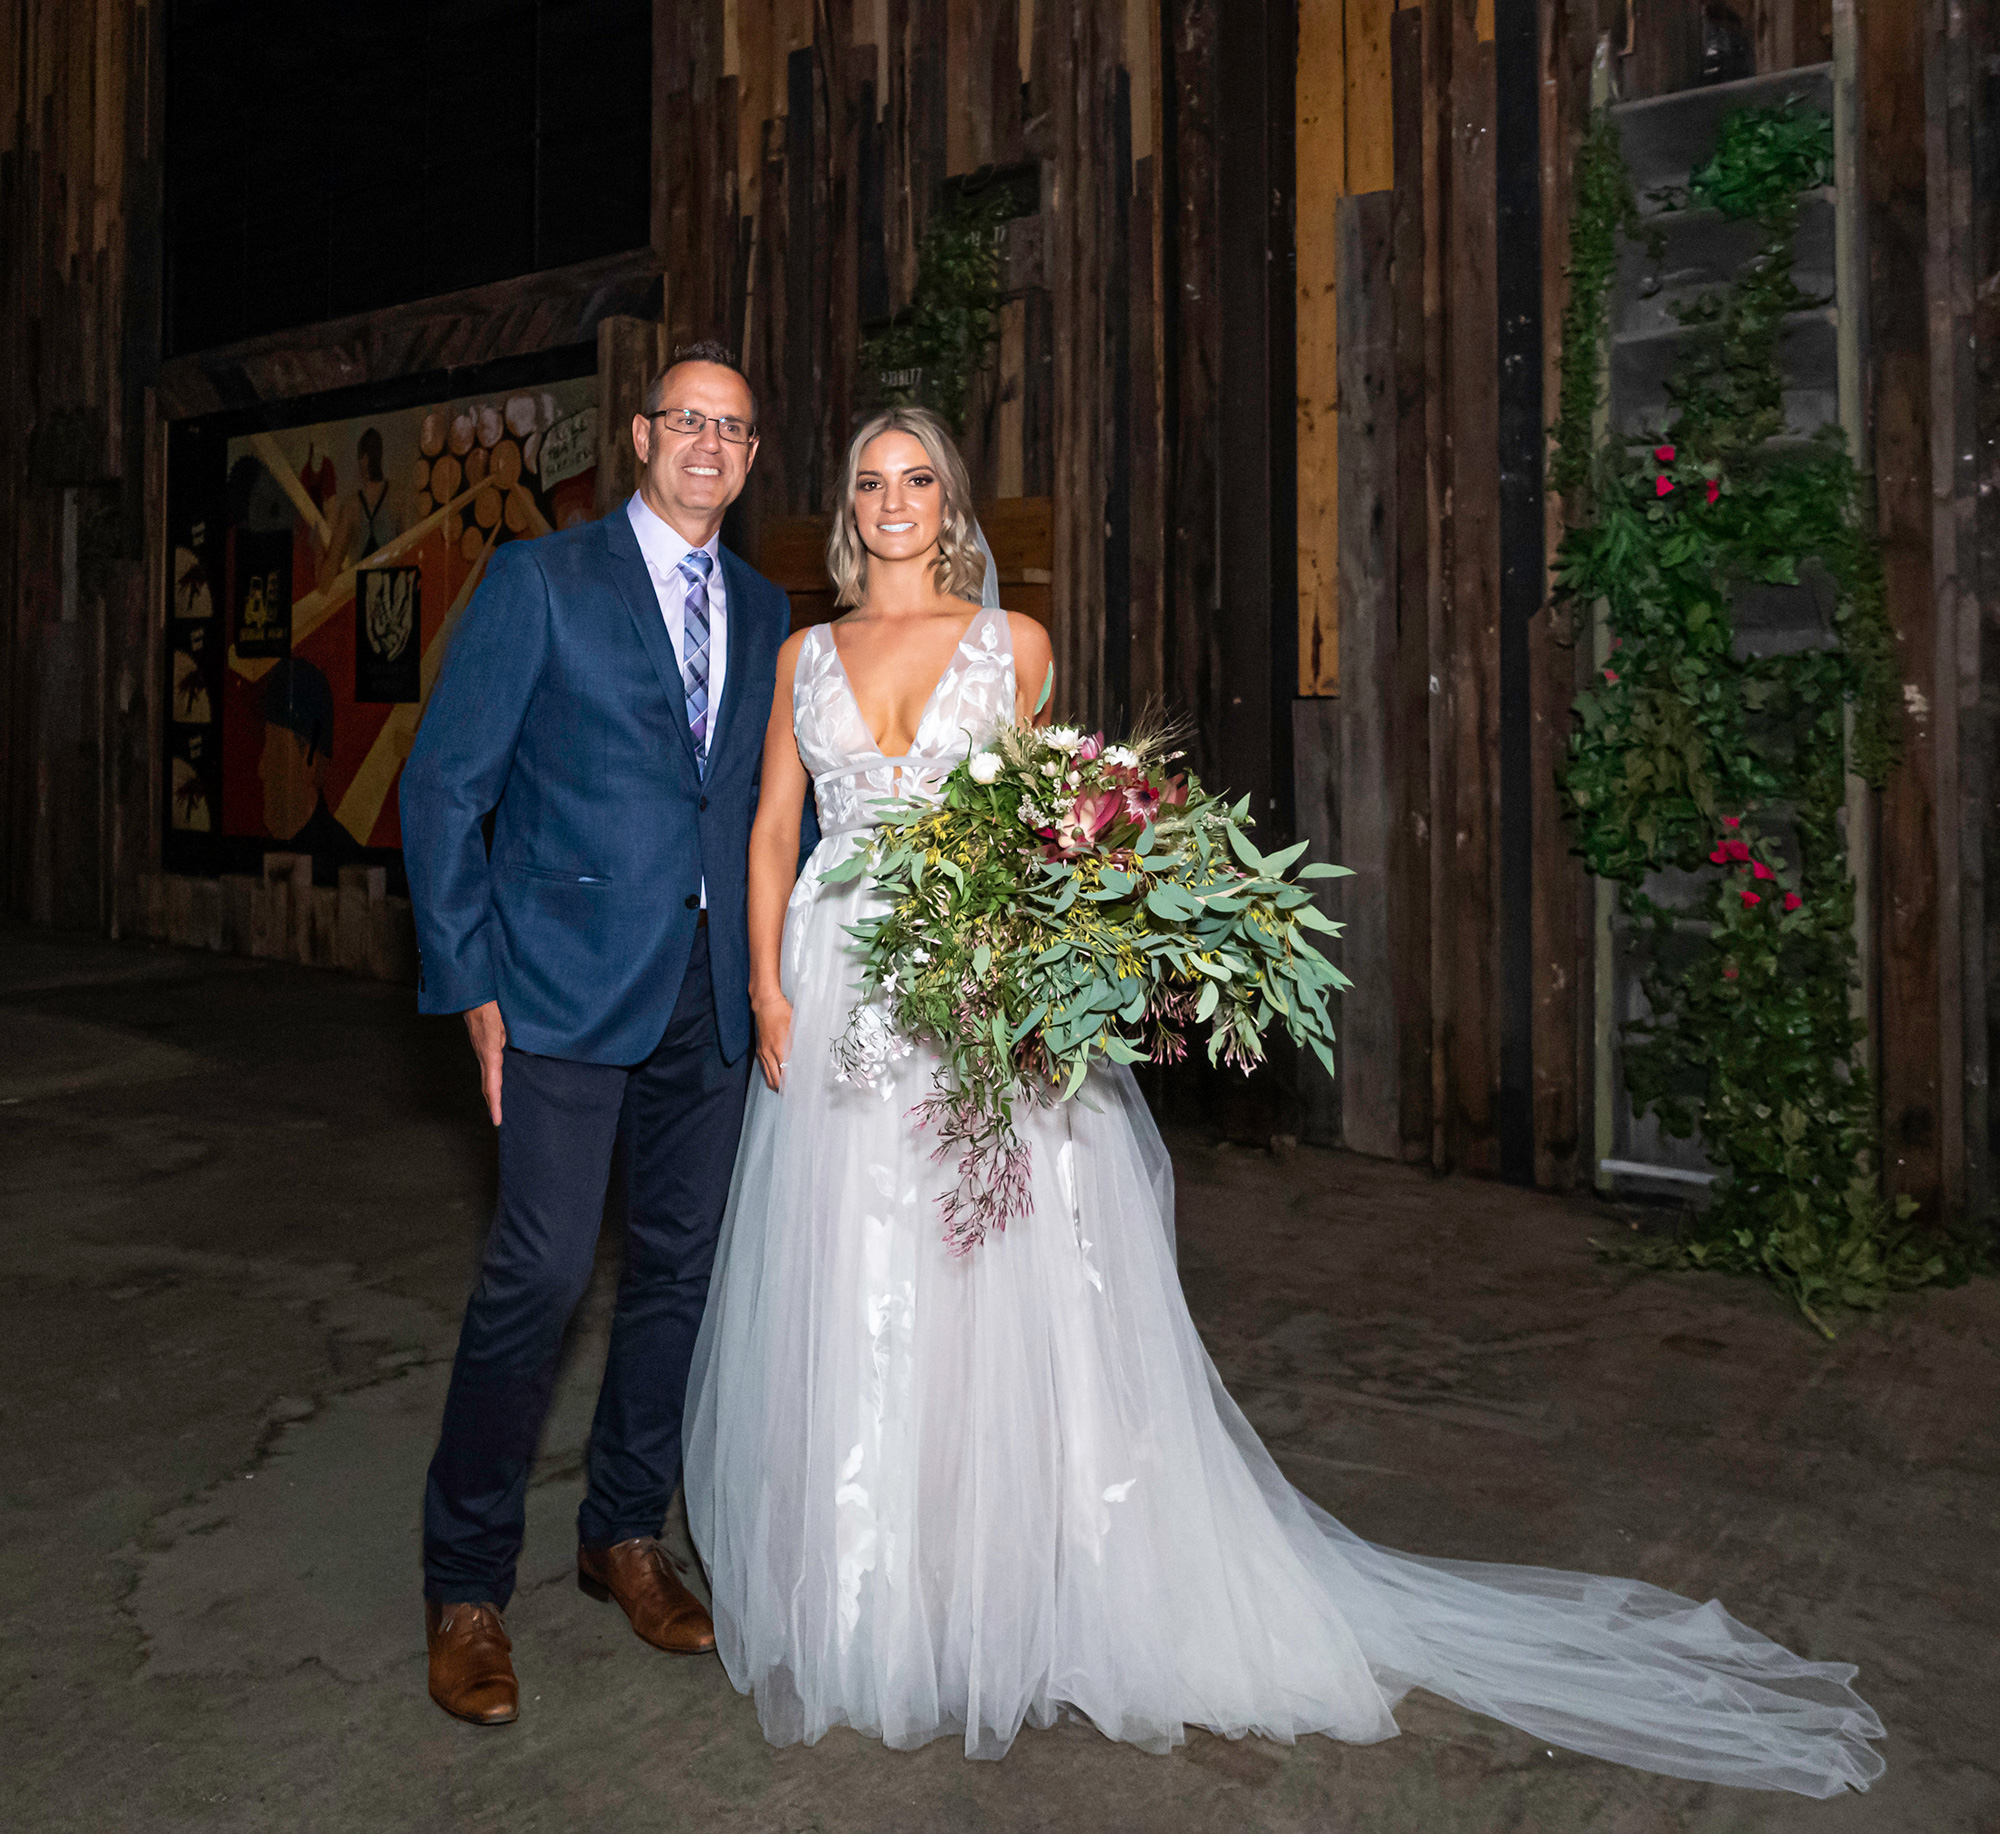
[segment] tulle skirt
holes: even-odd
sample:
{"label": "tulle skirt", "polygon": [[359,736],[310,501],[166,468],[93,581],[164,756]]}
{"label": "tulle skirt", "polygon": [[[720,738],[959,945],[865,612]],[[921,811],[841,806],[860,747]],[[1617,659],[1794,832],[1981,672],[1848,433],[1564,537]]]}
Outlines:
{"label": "tulle skirt", "polygon": [[870,888],[817,883],[853,836],[821,843],[788,912],[783,967],[795,1017],[783,1094],[754,1082],[685,1417],[690,1529],[710,1574],[719,1653],[773,1743],[811,1742],[842,1724],[904,1749],[956,1734],[970,1757],[1001,1757],[1021,1728],[1080,1712],[1109,1737],[1165,1752],[1192,1726],[1289,1742],[1309,1732],[1360,1743],[1393,1736],[1398,1698],[1419,1687],[1565,1747],[1669,1775],[1828,1796],[1881,1774],[1879,1719],[1851,1689],[1852,1666],[1804,1661],[1708,1604],[1625,1579],[1409,1556],[1365,1543],[1289,1486],[1219,1380],[1189,1316],[1176,1273],[1170,1160],[1129,1071],[1093,1073],[1078,1100],[1020,1115],[1033,1155],[1032,1212],[961,1259],[944,1248],[935,1202],[945,1176],[910,1111],[930,1090],[934,1061],[921,1049],[892,1060],[872,1087],[836,1080],[831,1050],[857,995],[847,927],[872,909]]}

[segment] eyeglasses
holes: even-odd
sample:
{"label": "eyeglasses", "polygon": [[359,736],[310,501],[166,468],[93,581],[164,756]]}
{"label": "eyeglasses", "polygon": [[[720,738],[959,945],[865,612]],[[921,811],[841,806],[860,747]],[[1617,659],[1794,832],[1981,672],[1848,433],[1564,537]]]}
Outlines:
{"label": "eyeglasses", "polygon": [[670,432],[680,435],[697,436],[712,419],[720,439],[730,444],[746,444],[754,435],[755,429],[751,423],[729,416],[710,416],[685,408],[649,411],[646,418],[666,421]]}

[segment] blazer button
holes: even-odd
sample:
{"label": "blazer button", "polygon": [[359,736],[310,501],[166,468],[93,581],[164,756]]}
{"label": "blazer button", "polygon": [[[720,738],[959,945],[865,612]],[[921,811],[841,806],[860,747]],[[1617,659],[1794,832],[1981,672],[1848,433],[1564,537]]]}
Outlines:
{"label": "blazer button", "polygon": [[709,806],[709,800],[705,795],[700,798],[698,807],[700,812],[706,812]]}
{"label": "blazer button", "polygon": [[688,894],[684,900],[685,907],[692,910],[697,908],[699,904],[699,894]]}

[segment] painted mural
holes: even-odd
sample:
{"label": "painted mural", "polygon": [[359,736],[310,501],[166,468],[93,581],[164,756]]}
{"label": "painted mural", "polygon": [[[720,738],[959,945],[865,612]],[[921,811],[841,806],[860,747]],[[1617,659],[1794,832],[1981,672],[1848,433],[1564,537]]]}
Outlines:
{"label": "painted mural", "polygon": [[597,384],[586,378],[230,439],[220,531],[192,525],[173,556],[170,606],[170,823],[175,829],[253,840],[313,856],[316,877],[370,851],[400,846],[396,785],[455,625],[498,546],[587,520],[594,514]]}

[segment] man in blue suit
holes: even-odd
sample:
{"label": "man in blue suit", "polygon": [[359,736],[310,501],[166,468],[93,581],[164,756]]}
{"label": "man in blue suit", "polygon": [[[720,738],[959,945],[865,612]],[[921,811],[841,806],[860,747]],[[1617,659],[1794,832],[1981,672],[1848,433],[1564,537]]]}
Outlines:
{"label": "man in blue suit", "polygon": [[519,1698],[503,1621],[523,1534],[526,1485],[566,1323],[586,1286],[613,1171],[624,1206],[624,1262],[579,1519],[579,1585],[622,1606],[642,1639],[673,1652],[713,1649],[711,1621],[668,1564],[658,1540],[680,1474],[683,1395],[736,1152],[752,1045],[745,901],[746,852],[779,648],[790,626],[786,595],[718,543],[723,514],[741,491],[757,448],[753,393],[721,346],[692,345],[653,382],[631,426],[641,479],[630,501],[598,522],[499,548],[455,638],[401,780],[401,825],[420,943],[420,1010],[464,1015],[499,1143],[499,1197],[478,1283],[467,1308],[423,1513],[431,1697],[477,1725],[512,1722]]}

